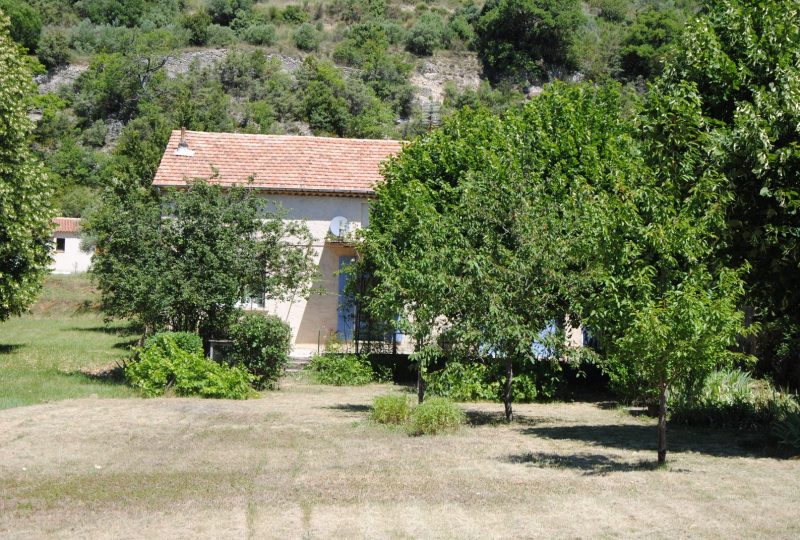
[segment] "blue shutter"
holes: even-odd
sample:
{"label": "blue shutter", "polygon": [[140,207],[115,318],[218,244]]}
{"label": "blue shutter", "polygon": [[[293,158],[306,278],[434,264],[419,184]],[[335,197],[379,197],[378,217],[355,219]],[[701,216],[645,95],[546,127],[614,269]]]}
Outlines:
{"label": "blue shutter", "polygon": [[[339,272],[338,279],[338,289],[337,332],[341,340],[350,341],[353,337],[352,329],[355,318],[355,305],[347,305],[347,299],[345,293],[345,289],[348,276]],[[340,271],[353,262],[354,256],[343,256],[339,258],[339,269]]]}

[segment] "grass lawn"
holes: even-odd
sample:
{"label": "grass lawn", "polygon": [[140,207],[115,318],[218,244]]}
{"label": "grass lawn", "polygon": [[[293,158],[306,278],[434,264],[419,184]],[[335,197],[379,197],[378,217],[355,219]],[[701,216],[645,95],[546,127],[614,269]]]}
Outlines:
{"label": "grass lawn", "polygon": [[96,294],[85,276],[49,276],[42,295],[29,314],[0,323],[0,409],[70,398],[93,396],[106,397],[126,397],[134,394],[123,385],[86,374],[92,370],[109,365],[127,356],[129,343],[136,338],[121,324],[105,325],[101,315],[91,309],[92,302],[96,301]]}
{"label": "grass lawn", "polygon": [[101,366],[123,357],[131,336],[118,327],[107,332],[99,316],[75,311],[93,293],[85,280],[54,277],[31,315],[0,324],[0,430],[0,538],[487,538],[638,537],[659,538],[800,538],[800,460],[772,455],[752,433],[670,427],[668,467],[655,469],[655,422],[605,403],[515,404],[516,423],[505,425],[500,404],[465,404],[470,424],[455,434],[433,437],[412,437],[368,422],[369,405],[376,395],[405,389],[386,385],[346,388],[313,385],[299,379],[285,379],[280,389],[247,401],[170,398],[146,399],[104,399],[134,395],[123,386],[75,373],[82,369]]}

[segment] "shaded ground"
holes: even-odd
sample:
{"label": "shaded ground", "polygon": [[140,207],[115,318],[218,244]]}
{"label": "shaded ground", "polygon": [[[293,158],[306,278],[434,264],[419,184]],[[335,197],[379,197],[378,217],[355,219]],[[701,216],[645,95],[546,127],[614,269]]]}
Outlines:
{"label": "shaded ground", "polygon": [[510,426],[496,421],[500,405],[490,404],[467,405],[472,425],[453,435],[415,438],[366,422],[367,408],[374,394],[401,390],[383,384],[354,389],[316,386],[286,380],[281,390],[246,402],[181,399],[81,399],[0,411],[0,537],[25,538],[58,537],[93,538],[161,537],[184,538],[402,538],[700,537],[799,537],[800,461],[770,458],[753,451],[747,437],[728,432],[669,431],[675,447],[667,469],[653,469],[655,433],[653,421],[588,403],[516,406],[520,421]]}

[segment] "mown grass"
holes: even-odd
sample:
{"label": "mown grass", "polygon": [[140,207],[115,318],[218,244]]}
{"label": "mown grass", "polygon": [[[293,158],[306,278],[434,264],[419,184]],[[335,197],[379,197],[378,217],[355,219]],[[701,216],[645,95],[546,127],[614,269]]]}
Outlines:
{"label": "mown grass", "polygon": [[123,360],[129,353],[129,346],[136,337],[127,326],[119,323],[105,324],[95,307],[96,293],[85,276],[49,276],[39,299],[29,314],[0,323],[0,409],[64,399],[92,396],[105,397],[126,397],[136,394],[111,377],[90,374]]}

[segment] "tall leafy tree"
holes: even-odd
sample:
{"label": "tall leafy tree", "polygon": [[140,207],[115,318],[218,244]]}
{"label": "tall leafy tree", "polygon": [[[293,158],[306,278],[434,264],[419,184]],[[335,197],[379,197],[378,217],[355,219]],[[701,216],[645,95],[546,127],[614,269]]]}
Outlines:
{"label": "tall leafy tree", "polygon": [[11,38],[9,32],[9,19],[0,10],[0,321],[22,312],[34,301],[50,261],[50,244],[48,240],[52,227],[50,208],[51,189],[44,169],[31,152],[31,136],[34,125],[28,117],[29,100],[35,93],[32,77],[19,47]]}
{"label": "tall leafy tree", "polygon": [[[800,11],[795,0],[766,0],[758,3],[745,0],[710,0],[705,15],[697,19],[688,30],[675,57],[666,67],[664,77],[667,84],[678,85],[686,81],[696,84],[701,110],[712,133],[713,157],[728,180],[734,198],[727,214],[726,232],[729,242],[727,253],[733,266],[747,262],[753,267],[747,275],[747,303],[754,307],[756,318],[764,322],[777,322],[778,333],[791,332],[794,324],[795,340],[800,333],[800,286],[796,277],[800,271],[800,124]],[[794,371],[794,385],[800,385],[800,355],[794,347],[792,363],[785,371]]]}
{"label": "tall leafy tree", "polygon": [[104,207],[90,218],[88,229],[98,247],[91,270],[100,290],[103,310],[109,315],[138,321],[148,332],[165,328],[197,332],[206,340],[224,334],[237,310],[236,304],[251,295],[266,294],[268,298],[281,299],[307,294],[314,271],[309,244],[309,233],[305,225],[283,220],[280,212],[264,211],[264,200],[244,188],[223,189],[198,180],[184,190],[166,193],[158,200],[141,187],[120,195],[109,190]]}

